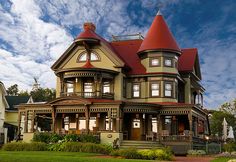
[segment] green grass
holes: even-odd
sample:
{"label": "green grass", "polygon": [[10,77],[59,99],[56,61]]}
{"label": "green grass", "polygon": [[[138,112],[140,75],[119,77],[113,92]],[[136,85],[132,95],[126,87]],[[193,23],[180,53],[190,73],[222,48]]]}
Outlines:
{"label": "green grass", "polygon": [[220,158],[216,158],[210,162],[227,162],[231,159],[235,159],[234,158],[226,157],[218,157]]}
{"label": "green grass", "polygon": [[0,162],[124,162],[153,162],[149,160],[133,160],[125,159],[107,158],[98,158],[99,155],[97,154],[89,153],[69,152],[58,152],[40,151],[0,151]]}

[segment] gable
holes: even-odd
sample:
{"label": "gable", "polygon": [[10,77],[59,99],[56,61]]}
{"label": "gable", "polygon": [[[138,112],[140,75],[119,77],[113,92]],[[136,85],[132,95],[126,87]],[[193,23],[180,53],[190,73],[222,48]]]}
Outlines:
{"label": "gable", "polygon": [[[99,61],[91,61],[91,64],[96,68],[100,68],[118,71],[116,67],[122,67],[124,66],[124,62],[106,45],[101,42],[100,45],[94,46],[91,48],[90,48],[92,52],[96,53],[99,57]],[[64,53],[52,67],[53,70],[62,69],[76,68],[80,68],[84,66],[85,64],[85,62],[78,62],[78,58],[81,54],[86,52],[84,46],[78,45],[71,45],[68,50]]]}
{"label": "gable", "polygon": [[182,53],[180,57],[179,56],[178,67],[179,72],[191,72],[195,74],[200,80],[201,78],[200,63],[199,61],[198,52],[197,48],[190,48],[186,49],[182,49]]}

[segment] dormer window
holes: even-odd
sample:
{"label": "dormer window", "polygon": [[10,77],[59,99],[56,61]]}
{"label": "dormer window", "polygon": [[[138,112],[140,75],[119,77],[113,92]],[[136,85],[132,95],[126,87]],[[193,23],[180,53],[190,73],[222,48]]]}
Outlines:
{"label": "dormer window", "polygon": [[[87,59],[87,52],[83,52],[83,53],[79,55],[78,60],[78,62],[85,62]],[[93,52],[91,52],[90,57],[90,61],[96,61],[100,60],[99,56],[97,56],[99,55]]]}
{"label": "dormer window", "polygon": [[150,58],[150,67],[153,67],[160,66],[160,58]]}
{"label": "dormer window", "polygon": [[173,66],[173,62],[171,58],[165,58],[164,61],[164,65],[168,67],[172,67]]}

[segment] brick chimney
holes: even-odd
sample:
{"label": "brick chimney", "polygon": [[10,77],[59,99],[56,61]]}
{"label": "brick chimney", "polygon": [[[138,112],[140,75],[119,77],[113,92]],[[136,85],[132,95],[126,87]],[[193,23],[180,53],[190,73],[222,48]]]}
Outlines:
{"label": "brick chimney", "polygon": [[84,30],[90,30],[95,31],[96,30],[96,26],[92,23],[90,22],[86,22],[86,24],[85,22],[83,26]]}

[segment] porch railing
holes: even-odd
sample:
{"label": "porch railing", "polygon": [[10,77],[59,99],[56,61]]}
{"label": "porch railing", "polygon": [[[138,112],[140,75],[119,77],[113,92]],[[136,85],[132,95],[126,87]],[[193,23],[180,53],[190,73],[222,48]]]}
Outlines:
{"label": "porch railing", "polygon": [[190,141],[190,136],[180,135],[171,135],[167,136],[161,136],[161,140],[164,141],[168,142],[171,141],[177,141],[175,142],[182,141]]}
{"label": "porch railing", "polygon": [[61,93],[62,98],[64,96],[77,96],[83,98],[103,98],[110,99],[114,99],[114,93],[110,93],[94,92],[65,92]]}

